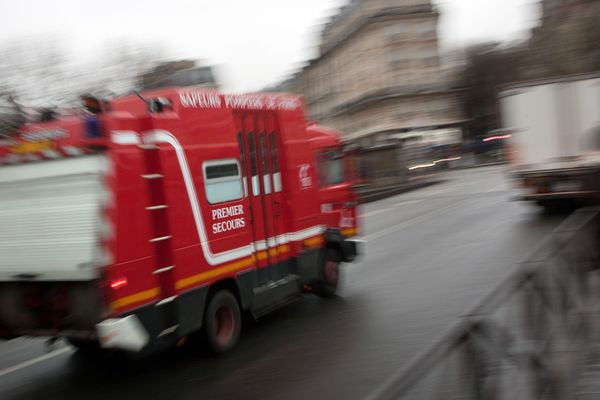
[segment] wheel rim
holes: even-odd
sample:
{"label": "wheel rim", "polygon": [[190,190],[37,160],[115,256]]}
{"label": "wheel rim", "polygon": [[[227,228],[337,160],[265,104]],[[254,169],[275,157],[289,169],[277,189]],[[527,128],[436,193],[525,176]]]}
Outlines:
{"label": "wheel rim", "polygon": [[335,261],[329,260],[325,264],[324,274],[326,283],[336,288],[338,282],[339,272],[339,263]]}
{"label": "wheel rim", "polygon": [[216,340],[219,345],[224,346],[228,345],[232,338],[234,333],[235,324],[235,320],[233,311],[229,306],[221,305],[217,310],[215,314],[214,319],[215,334]]}

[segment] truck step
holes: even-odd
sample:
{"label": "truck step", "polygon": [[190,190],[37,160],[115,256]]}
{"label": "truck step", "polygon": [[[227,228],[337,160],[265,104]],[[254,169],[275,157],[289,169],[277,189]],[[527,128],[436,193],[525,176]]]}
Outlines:
{"label": "truck step", "polygon": [[302,297],[302,287],[300,278],[296,275],[290,275],[277,281],[272,281],[258,287],[253,290],[254,294],[253,303],[251,311],[252,315],[257,318],[297,300]]}
{"label": "truck step", "polygon": [[163,337],[170,334],[175,333],[179,326],[180,325],[174,325],[164,330],[158,334],[158,338]]}

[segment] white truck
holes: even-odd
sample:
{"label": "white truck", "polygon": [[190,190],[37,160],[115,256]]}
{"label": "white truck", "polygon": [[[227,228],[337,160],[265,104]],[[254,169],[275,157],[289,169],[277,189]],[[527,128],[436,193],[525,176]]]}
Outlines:
{"label": "white truck", "polygon": [[600,198],[600,75],[594,76],[588,75],[518,84],[507,88],[500,94],[500,103],[504,133],[510,137],[508,147],[510,171],[511,176],[518,181],[523,190],[519,200],[533,201],[546,209],[564,208],[597,203]]}

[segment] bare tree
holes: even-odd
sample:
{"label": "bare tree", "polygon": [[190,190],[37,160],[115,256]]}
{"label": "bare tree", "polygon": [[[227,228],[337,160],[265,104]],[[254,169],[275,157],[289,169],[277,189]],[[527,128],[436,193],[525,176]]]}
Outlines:
{"label": "bare tree", "polygon": [[94,92],[102,94],[119,94],[137,88],[139,76],[164,59],[164,51],[160,46],[122,41],[110,43],[97,51],[90,51],[95,55],[86,61],[75,60],[64,49],[59,40],[22,39],[0,48],[0,92],[17,97],[23,103],[38,106],[65,105],[77,100],[83,92]]}
{"label": "bare tree", "polygon": [[165,51],[160,45],[142,45],[135,43],[129,43],[125,41],[120,41],[105,45],[103,50],[98,53],[98,57],[93,62],[93,67],[86,68],[86,73],[84,73],[82,79],[85,83],[87,90],[98,93],[106,93],[121,94],[140,88],[140,76],[155,67],[156,65],[165,60]]}
{"label": "bare tree", "polygon": [[499,91],[507,84],[519,81],[595,72],[600,71],[600,31],[597,27],[600,23],[600,2],[586,0],[565,0],[564,4],[569,6],[560,8],[556,15],[551,17],[545,16],[538,26],[533,29],[529,39],[521,43],[506,44],[490,43],[473,46],[467,50],[466,63],[463,72],[463,85],[466,89],[463,99],[464,114],[470,119],[468,133],[473,137],[480,136],[500,127],[498,100]]}

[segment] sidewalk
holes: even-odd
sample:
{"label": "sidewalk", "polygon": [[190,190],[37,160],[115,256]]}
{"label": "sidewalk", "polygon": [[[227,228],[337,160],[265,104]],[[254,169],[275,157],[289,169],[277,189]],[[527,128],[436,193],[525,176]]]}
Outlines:
{"label": "sidewalk", "polygon": [[462,169],[475,168],[486,167],[491,166],[506,165],[506,162],[502,161],[496,161],[492,162],[489,162],[477,164],[469,164],[461,165],[451,168],[452,169]]}
{"label": "sidewalk", "polygon": [[456,165],[451,168],[442,171],[438,171],[428,177],[422,177],[418,180],[377,188],[369,188],[368,186],[356,188],[359,198],[359,203],[366,203],[378,200],[413,190],[444,182],[448,180],[443,177],[445,172],[456,170],[488,167],[493,166],[504,165],[505,162],[491,162],[476,164],[470,164]]}
{"label": "sidewalk", "polygon": [[578,381],[575,399],[580,400],[593,400],[600,399],[600,345],[596,344],[592,348],[585,367]]}

